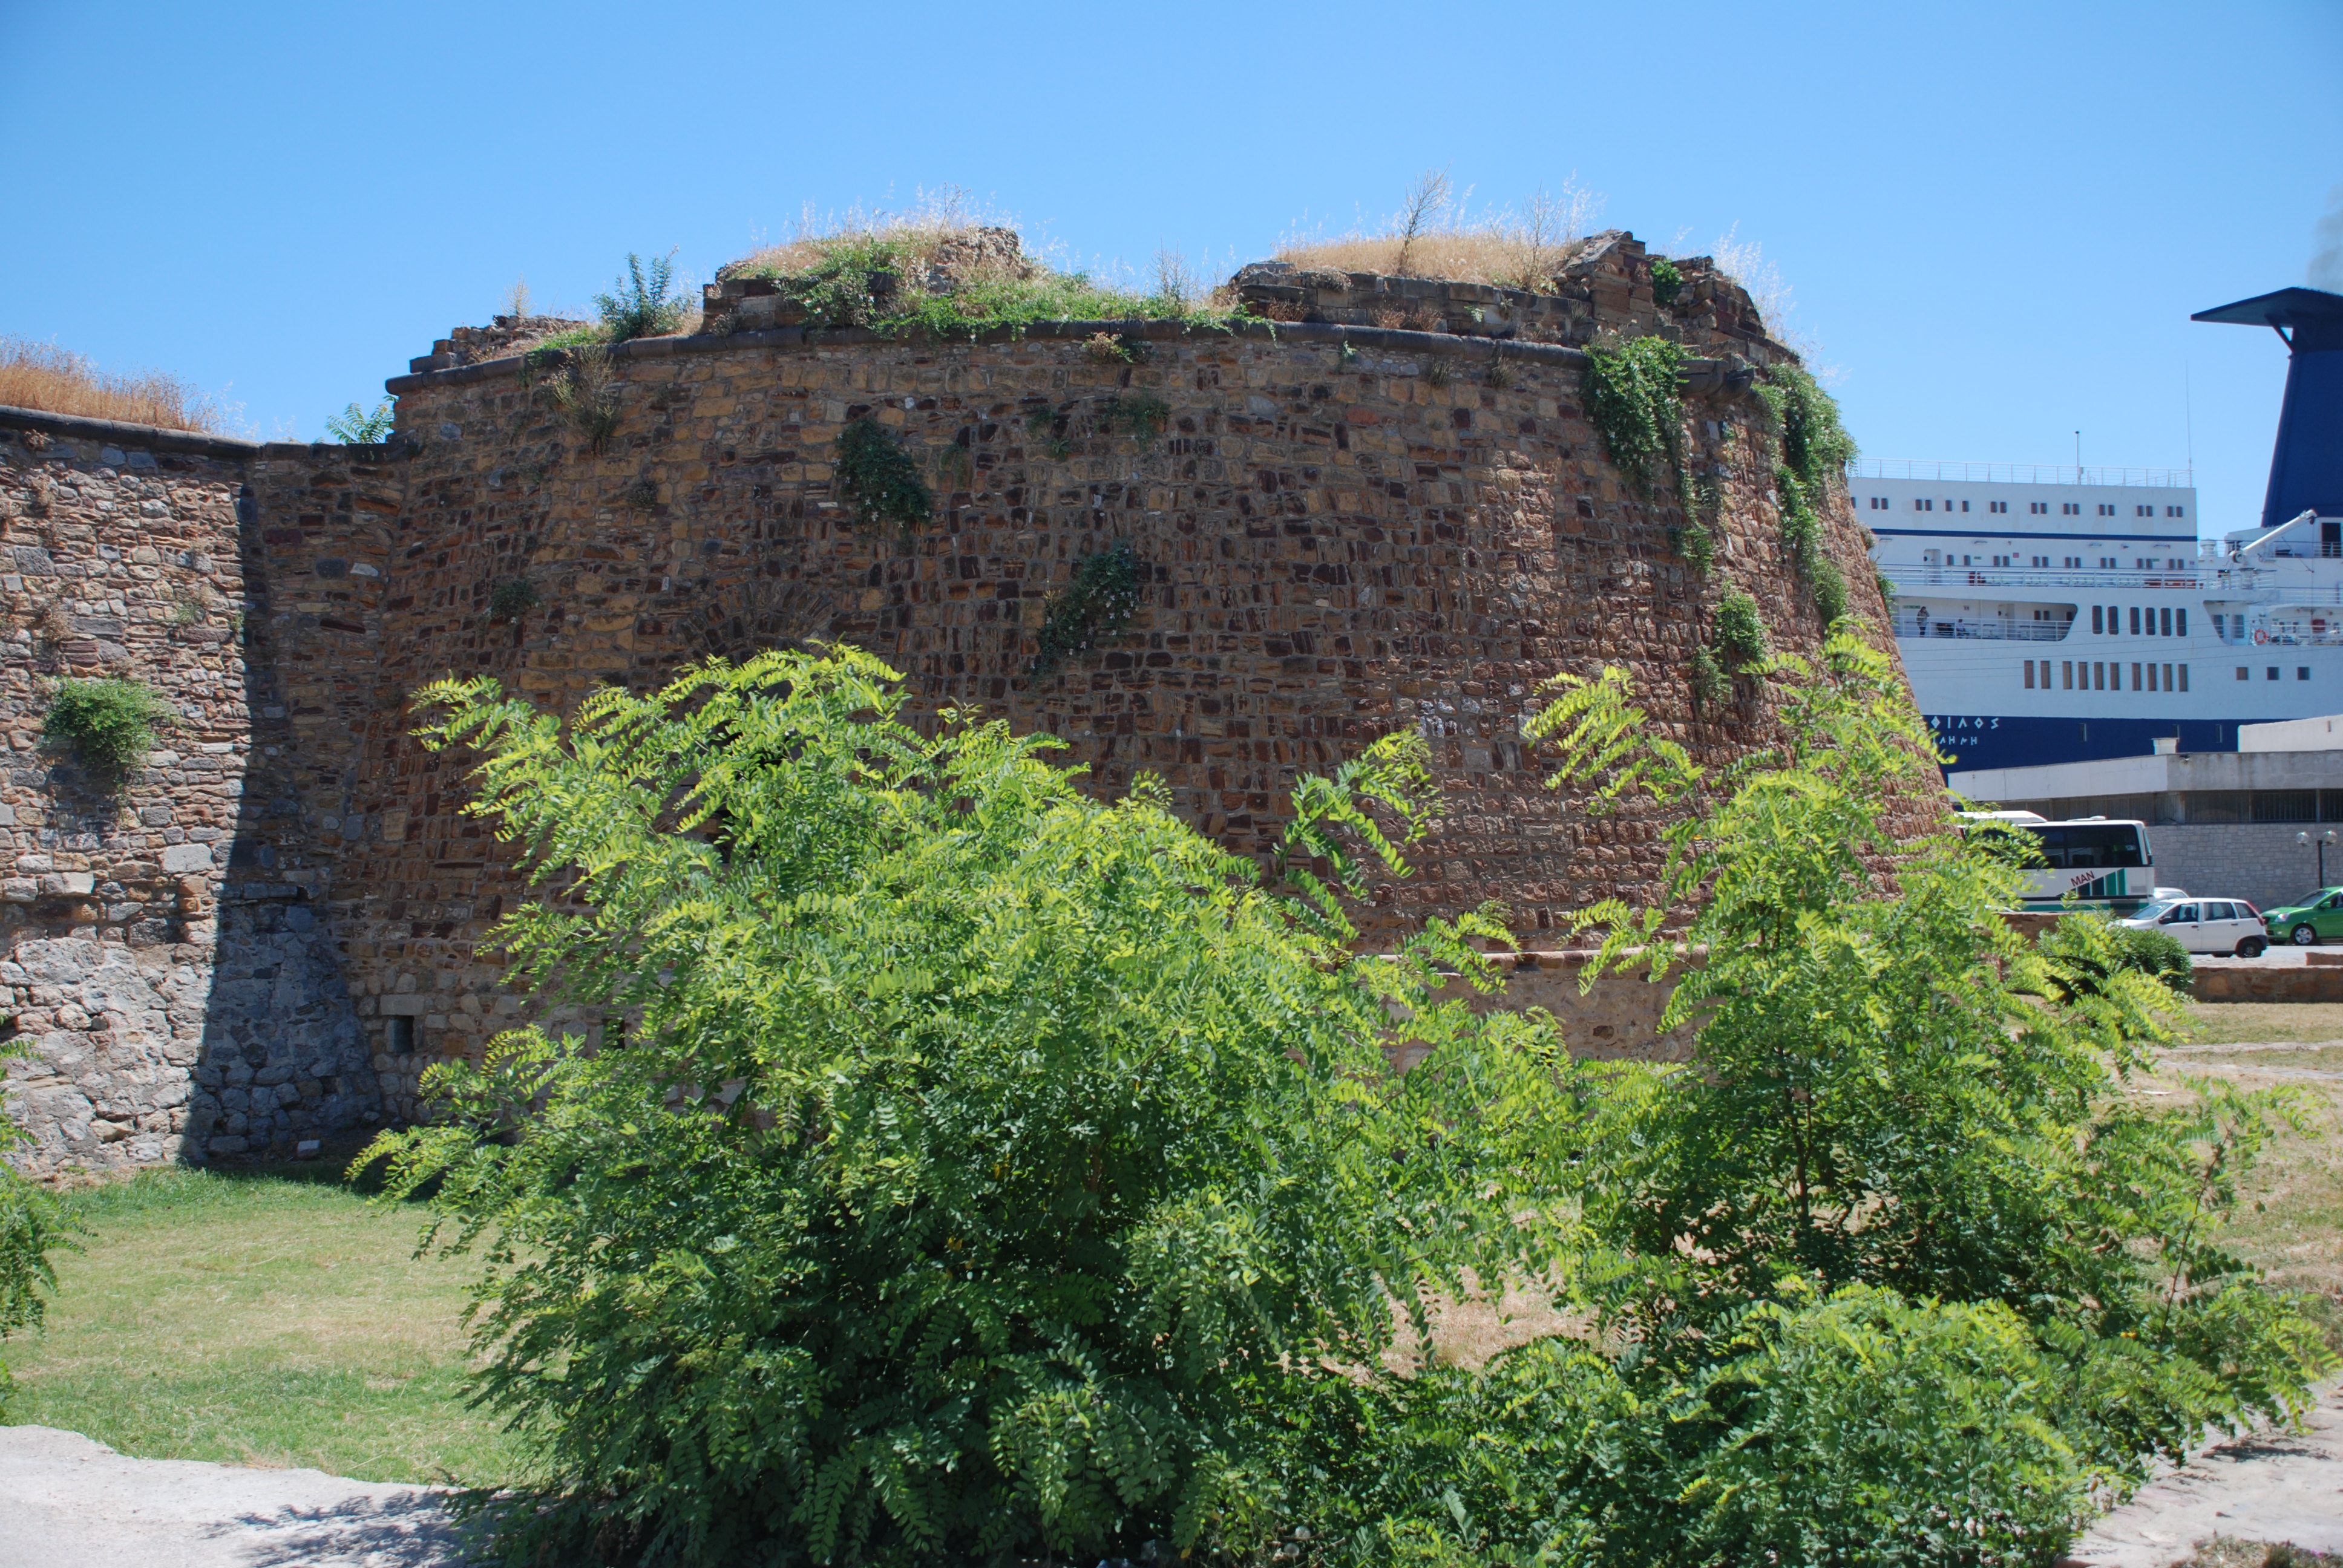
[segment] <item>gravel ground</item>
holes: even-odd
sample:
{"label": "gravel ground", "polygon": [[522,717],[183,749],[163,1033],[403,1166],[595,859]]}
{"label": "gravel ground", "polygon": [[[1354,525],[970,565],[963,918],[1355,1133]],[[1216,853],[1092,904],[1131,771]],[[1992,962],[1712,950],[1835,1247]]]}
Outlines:
{"label": "gravel ground", "polygon": [[2219,1445],[2142,1491],[2132,1502],[2108,1514],[2071,1550],[2066,1563],[2096,1568],[2166,1568],[2188,1557],[2195,1543],[2216,1534],[2298,1546],[2321,1552],[2343,1552],[2343,1384],[2328,1387],[2301,1434],[2261,1433]]}
{"label": "gravel ground", "polygon": [[308,1469],[266,1469],[188,1461],[131,1459],[79,1434],[40,1426],[0,1426],[0,1568],[457,1568],[464,1560],[455,1527],[435,1489],[352,1481]]}

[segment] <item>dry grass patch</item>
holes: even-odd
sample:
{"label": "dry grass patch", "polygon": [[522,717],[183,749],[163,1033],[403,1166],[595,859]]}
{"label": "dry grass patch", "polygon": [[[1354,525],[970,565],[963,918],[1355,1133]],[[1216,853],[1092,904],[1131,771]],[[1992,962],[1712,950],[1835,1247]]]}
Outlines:
{"label": "dry grass patch", "polygon": [[102,418],[210,434],[225,434],[230,423],[226,410],[213,398],[180,377],[156,370],[123,375],[102,372],[85,356],[60,347],[13,336],[0,336],[0,405],[68,416]]}
{"label": "dry grass patch", "polygon": [[2343,1007],[2333,1004],[2199,1004],[2189,1010],[2191,1033],[2214,1040],[2167,1051],[2158,1073],[2139,1086],[2140,1093],[2167,1103],[2188,1093],[2180,1075],[2216,1077],[2253,1089],[2281,1087],[2300,1097],[2308,1111],[2304,1131],[2282,1130],[2239,1187],[2241,1201],[2230,1235],[2234,1249],[2282,1289],[2314,1292],[2343,1309],[2343,1162],[2337,1159],[2337,1137],[2343,1128]]}
{"label": "dry grass patch", "polygon": [[1520,208],[1475,213],[1468,208],[1470,192],[1457,193],[1444,169],[1418,177],[1398,211],[1378,223],[1363,224],[1340,236],[1288,236],[1276,257],[1301,266],[1394,276],[1427,277],[1531,289],[1551,289],[1553,277],[1581,247],[1600,208],[1599,198],[1569,180],[1558,194],[1540,191]]}
{"label": "dry grass patch", "polygon": [[4,1419],[80,1432],[130,1455],[315,1468],[371,1481],[500,1483],[522,1477],[522,1450],[492,1415],[467,1408],[464,1312],[468,1263],[413,1257],[419,1213],[411,1208],[379,1209],[335,1182],[174,1171],[72,1193],[68,1202],[92,1231],[82,1252],[57,1258],[59,1288],[44,1332],[8,1344],[19,1383]]}
{"label": "dry grass patch", "polygon": [[2185,1040],[2189,1046],[2277,1042],[2301,1044],[2343,1042],[2343,1003],[2194,1003],[2187,1011]]}

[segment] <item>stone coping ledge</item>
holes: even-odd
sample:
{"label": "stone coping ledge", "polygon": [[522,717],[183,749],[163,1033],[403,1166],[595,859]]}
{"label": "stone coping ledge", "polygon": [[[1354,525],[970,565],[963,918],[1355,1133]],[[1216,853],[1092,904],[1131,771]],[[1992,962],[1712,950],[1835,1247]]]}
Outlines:
{"label": "stone coping ledge", "polygon": [[89,417],[73,416],[0,405],[0,426],[34,430],[53,436],[137,446],[143,448],[213,457],[246,458],[259,455],[266,445],[259,441]]}
{"label": "stone coping ledge", "polygon": [[87,417],[73,416],[0,405],[0,427],[27,429],[66,438],[135,447],[141,449],[236,459],[340,457],[357,462],[391,461],[407,455],[412,447],[402,437],[387,443],[369,444],[268,442]]}
{"label": "stone coping ledge", "polygon": [[[1199,327],[1182,321],[1093,319],[1038,322],[988,329],[966,337],[915,334],[891,337],[863,327],[814,328],[797,327],[743,332],[637,338],[611,347],[612,358],[647,360],[746,348],[789,348],[874,346],[940,347],[991,346],[1023,341],[1085,342],[1100,334],[1148,342],[1250,339],[1430,355],[1583,368],[1589,361],[1585,350],[1561,345],[1498,337],[1322,323],[1237,322],[1226,326]],[[386,390],[395,395],[437,386],[459,386],[517,375],[527,355],[515,355],[459,367],[421,370],[386,380]],[[1695,395],[1745,392],[1755,368],[1730,360],[1687,359],[1684,365],[1684,383]]]}

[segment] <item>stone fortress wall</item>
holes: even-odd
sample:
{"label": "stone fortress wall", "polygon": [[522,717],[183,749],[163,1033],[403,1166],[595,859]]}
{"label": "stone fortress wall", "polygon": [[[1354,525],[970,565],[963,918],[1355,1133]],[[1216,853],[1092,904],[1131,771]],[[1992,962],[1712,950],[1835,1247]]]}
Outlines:
{"label": "stone fortress wall", "polygon": [[[1527,944],[1593,899],[1641,894],[1660,863],[1656,823],[1633,811],[1591,818],[1551,789],[1519,731],[1544,677],[1625,662],[1657,724],[1708,756],[1763,739],[1762,713],[1693,711],[1684,668],[1727,584],[1755,595],[1782,648],[1812,648],[1821,630],[1783,548],[1749,369],[1783,358],[1736,286],[1694,264],[1672,310],[1656,307],[1643,246],[1613,234],[1583,253],[1553,295],[1263,266],[1238,276],[1262,321],[1226,332],[1164,323],[1064,323],[948,343],[786,326],[751,283],[713,286],[702,333],[626,343],[610,354],[617,427],[596,450],[518,355],[540,323],[458,331],[397,379],[397,433],[387,447],[278,447],[126,434],[0,411],[0,497],[17,563],[45,559],[75,625],[62,640],[26,628],[1,647],[17,871],[0,912],[17,1022],[36,1055],[10,1068],[50,1166],[238,1156],[417,1109],[417,1078],[431,1059],[477,1050],[525,1011],[481,937],[525,893],[484,824],[462,814],[464,758],[417,745],[405,695],[440,675],[486,673],[562,712],[603,681],[649,689],[689,658],[812,638],[852,641],[904,670],[921,714],[956,704],[1059,737],[1103,792],[1151,769],[1199,828],[1247,852],[1273,843],[1291,785],[1403,725],[1430,739],[1450,809],[1411,879],[1377,890],[1388,922],[1502,900]],[[1683,516],[1625,485],[1580,405],[1587,342],[1659,331],[1685,345],[1693,467],[1719,487],[1716,563],[1704,579],[1674,549]],[[101,801],[35,740],[43,679],[117,668],[152,683],[188,717],[125,798]],[[1142,563],[1141,604],[1125,633],[1048,676],[1031,673],[1040,621],[1085,555],[1120,543]],[[932,519],[907,532],[854,528],[830,465],[840,431],[871,417],[921,466],[937,500]],[[1861,528],[1836,490],[1824,517],[1859,614],[1881,615]],[[48,589],[9,586],[22,622]]]}

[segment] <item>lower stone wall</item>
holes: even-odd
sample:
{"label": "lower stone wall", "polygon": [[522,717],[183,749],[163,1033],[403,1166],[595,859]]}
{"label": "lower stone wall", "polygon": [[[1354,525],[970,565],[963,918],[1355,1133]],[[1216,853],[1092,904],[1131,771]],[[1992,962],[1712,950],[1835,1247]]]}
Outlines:
{"label": "lower stone wall", "polygon": [[[355,1019],[326,901],[333,888],[335,789],[346,787],[357,730],[315,687],[369,701],[371,657],[318,645],[359,629],[335,601],[342,582],[296,583],[313,573],[301,544],[351,534],[351,519],[396,508],[380,448],[280,447],[0,409],[0,1036],[20,1049],[5,1065],[8,1108],[34,1136],[23,1164],[47,1174],[275,1152],[380,1117],[381,1088]],[[158,697],[169,716],[142,765],[122,781],[90,777],[72,750],[43,738],[44,720],[59,681],[102,677],[133,679]],[[284,538],[271,546],[262,497]]]}
{"label": "lower stone wall", "polygon": [[[2200,897],[2243,898],[2264,909],[2287,904],[2320,884],[2318,850],[2296,842],[2298,831],[2324,832],[2316,826],[2277,824],[2189,824],[2149,827],[2157,884],[2180,887]],[[2343,845],[2330,846],[2325,857],[2328,883],[2343,882]]]}

